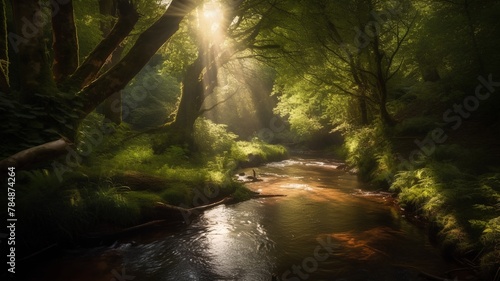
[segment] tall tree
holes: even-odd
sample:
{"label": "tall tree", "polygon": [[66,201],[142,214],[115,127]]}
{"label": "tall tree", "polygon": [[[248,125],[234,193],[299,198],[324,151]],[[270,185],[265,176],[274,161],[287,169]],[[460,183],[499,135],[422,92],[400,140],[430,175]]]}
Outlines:
{"label": "tall tree", "polygon": [[413,27],[414,14],[411,10],[411,6],[406,7],[402,1],[399,6],[394,6],[390,3],[386,4],[370,0],[358,0],[356,1],[311,1],[295,9],[296,20],[289,21],[289,40],[293,42],[292,47],[301,55],[292,57],[288,60],[290,64],[301,65],[298,75],[302,76],[318,87],[326,88],[330,87],[331,94],[345,96],[357,103],[358,119],[357,123],[366,125],[369,121],[370,112],[374,112],[386,125],[394,125],[395,121],[386,108],[389,100],[389,82],[399,71],[402,60],[400,56],[402,48],[407,41],[409,33]]}
{"label": "tall tree", "polygon": [[[163,131],[169,131],[169,139],[158,147],[156,151],[161,151],[167,144],[185,142],[192,145],[194,124],[196,120],[205,111],[201,108],[207,97],[213,93],[218,81],[218,70],[237,54],[256,47],[255,43],[260,30],[262,21],[267,18],[268,14],[272,7],[267,1],[261,1],[257,3],[267,8],[260,15],[260,19],[243,25],[243,18],[254,16],[260,11],[255,10],[256,5],[254,1],[221,1],[221,11],[224,15],[216,27],[216,34],[204,29],[196,38],[198,51],[196,60],[187,67],[182,82],[182,89],[180,101],[173,121],[165,125]],[[205,29],[213,28],[210,22],[203,21],[202,16],[203,12],[199,11],[199,16]]]}
{"label": "tall tree", "polygon": [[[74,21],[69,21],[70,27],[50,30],[39,17],[46,9],[38,1],[20,0],[12,2],[15,34],[9,38],[16,53],[21,83],[19,89],[12,89],[21,93],[20,98],[21,103],[39,106],[44,104],[42,100],[55,98],[54,92],[60,92],[57,98],[57,103],[60,108],[67,106],[72,112],[61,110],[67,116],[58,116],[59,123],[50,118],[39,118],[42,127],[49,128],[65,136],[71,141],[75,137],[78,123],[109,97],[124,88],[131,79],[139,72],[162,45],[178,30],[180,22],[202,1],[198,0],[173,0],[163,14],[154,23],[141,33],[138,39],[125,56],[114,66],[104,73],[99,73],[107,59],[131,31],[139,16],[132,3],[127,0],[118,0],[119,18],[110,32],[78,68],[74,71],[75,54],[77,55],[77,46],[71,45],[64,45],[60,38],[68,38],[74,45],[75,32]],[[53,0],[52,12],[58,15],[51,20],[58,21],[73,18],[72,0],[59,4]],[[57,66],[51,71],[49,61],[46,34],[51,31],[59,47],[53,49],[53,57],[60,60],[69,60],[69,65],[67,69],[63,61],[57,61]],[[15,162],[21,166],[25,165],[30,158],[16,158]],[[50,105],[54,107],[54,102],[49,100]],[[73,69],[74,73],[68,74]]]}

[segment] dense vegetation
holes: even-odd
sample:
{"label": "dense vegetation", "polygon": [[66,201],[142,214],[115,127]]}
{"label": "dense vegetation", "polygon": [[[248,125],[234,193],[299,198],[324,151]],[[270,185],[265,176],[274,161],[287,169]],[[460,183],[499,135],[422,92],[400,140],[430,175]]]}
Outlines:
{"label": "dense vegetation", "polygon": [[[490,20],[493,14],[498,14],[500,7],[496,1],[463,1],[328,1],[309,1],[293,8],[293,19],[274,30],[291,55],[278,63],[283,75],[278,75],[273,92],[280,100],[275,110],[287,118],[296,137],[310,140],[326,129],[343,135],[346,141],[342,147],[333,147],[332,152],[345,158],[348,164],[359,172],[360,179],[371,182],[375,189],[388,189],[397,193],[400,206],[411,216],[429,222],[430,234],[448,256],[463,257],[481,265],[484,274],[495,275],[499,265],[500,178],[498,137],[500,132],[498,82],[498,52],[494,51],[498,41],[491,38],[498,33],[498,24]],[[292,56],[297,51],[301,56]]]}
{"label": "dense vegetation", "polygon": [[230,195],[238,199],[248,198],[249,191],[231,180],[236,168],[284,158],[288,153],[279,143],[295,148],[321,148],[345,159],[350,168],[358,171],[360,179],[372,183],[374,188],[394,191],[402,208],[413,217],[428,222],[429,232],[448,256],[465,258],[480,266],[484,276],[494,276],[500,264],[500,148],[497,141],[500,134],[499,60],[498,41],[500,2],[492,0],[394,1],[359,0],[309,1],[262,0],[216,1],[175,0],[171,1],[142,0],[54,1],[50,7],[29,0],[1,1],[0,56],[0,107],[2,142],[0,153],[2,170],[13,165],[18,173],[17,201],[22,231],[28,233],[22,243],[27,255],[53,243],[75,243],[88,232],[117,230],[151,220],[151,207],[161,203],[189,208],[209,203]]}

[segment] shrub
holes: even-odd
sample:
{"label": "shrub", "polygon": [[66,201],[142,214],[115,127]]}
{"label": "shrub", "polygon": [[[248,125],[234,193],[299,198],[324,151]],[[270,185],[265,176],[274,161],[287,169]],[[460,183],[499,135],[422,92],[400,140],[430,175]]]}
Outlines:
{"label": "shrub", "polygon": [[201,152],[211,156],[221,153],[225,151],[229,151],[235,142],[235,140],[238,136],[233,133],[227,131],[227,125],[217,124],[205,118],[198,118],[195,124],[194,137],[195,143],[197,147]]}
{"label": "shrub", "polygon": [[385,133],[381,127],[377,126],[373,127],[364,127],[348,133],[345,137],[345,147],[348,153],[346,161],[350,166],[358,167],[359,171],[358,175],[362,181],[369,181],[373,179],[375,174],[379,174],[387,170],[389,173],[392,168],[386,167],[390,162],[384,160],[392,158],[391,150]]}
{"label": "shrub", "polygon": [[398,135],[404,135],[402,136],[408,135],[410,136],[426,134],[436,128],[437,128],[436,120],[432,117],[426,116],[416,116],[418,117],[409,118],[404,120],[395,127],[395,134]]}

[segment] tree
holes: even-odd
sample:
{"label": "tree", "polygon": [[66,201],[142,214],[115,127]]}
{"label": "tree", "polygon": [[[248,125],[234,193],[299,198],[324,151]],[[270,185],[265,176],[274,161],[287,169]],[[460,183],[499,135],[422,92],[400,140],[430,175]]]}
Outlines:
{"label": "tree", "polygon": [[[262,23],[272,8],[266,1],[257,1],[257,5],[254,1],[240,1],[223,2],[221,8],[224,15],[221,22],[217,24],[217,33],[198,34],[194,40],[197,44],[197,58],[188,66],[182,79],[182,91],[179,104],[173,121],[164,125],[160,132],[167,132],[169,137],[163,142],[155,146],[155,151],[160,152],[169,145],[173,144],[186,143],[193,148],[193,131],[195,120],[207,110],[201,108],[209,95],[211,95],[218,84],[218,72],[220,68],[233,58],[237,54],[249,49],[263,47],[255,45]],[[246,22],[245,18],[250,18],[260,12],[254,8],[259,4],[267,7],[266,12],[262,14],[259,20]],[[211,22],[201,22],[202,25],[210,27]],[[202,13],[198,11],[198,18],[203,21]]]}
{"label": "tree", "polygon": [[[387,110],[387,104],[390,98],[390,87],[389,83],[398,73],[403,62],[401,56],[402,47],[407,43],[408,37],[414,25],[415,16],[411,6],[404,2],[395,6],[391,3],[385,3],[368,0],[348,1],[308,1],[304,6],[299,6],[291,13],[295,15],[287,21],[289,27],[283,32],[293,48],[298,55],[288,57],[286,61],[297,69],[296,75],[316,86],[316,88],[329,89],[330,93],[325,96],[324,104],[330,104],[338,99],[331,99],[332,95],[341,95],[349,99],[349,103],[357,103],[357,107],[349,107],[356,113],[357,118],[346,122],[367,125],[371,120],[370,116],[376,116],[384,123],[391,126],[395,124],[394,119]],[[336,120],[337,124],[339,119],[332,116],[331,121]]]}
{"label": "tree", "polygon": [[[65,136],[70,141],[74,140],[79,122],[109,97],[124,88],[127,84],[146,64],[156,52],[178,29],[183,18],[199,4],[200,0],[173,0],[164,13],[154,23],[141,33],[137,40],[124,57],[104,74],[100,72],[107,59],[132,30],[139,17],[139,15],[131,2],[126,0],[117,0],[119,18],[107,36],[95,48],[80,65],[76,66],[78,59],[78,45],[75,40],[75,34],[72,1],[59,2],[53,1],[51,7],[42,6],[38,1],[21,0],[12,2],[13,29],[17,32],[9,34],[9,40],[16,57],[7,61],[16,61],[16,66],[19,70],[16,88],[9,87],[10,92],[17,92],[21,103],[37,107],[51,105],[55,108],[70,108],[64,111],[65,116],[58,116],[59,122],[52,117],[37,118],[43,128],[52,128],[54,132]],[[49,53],[45,38],[53,34],[54,47]],[[53,28],[46,27],[45,22],[50,20],[53,24]],[[51,72],[49,58],[54,57],[53,68]],[[45,13],[50,9],[52,17],[47,17]],[[23,162],[22,158],[17,162]],[[54,106],[55,101],[59,104]]]}

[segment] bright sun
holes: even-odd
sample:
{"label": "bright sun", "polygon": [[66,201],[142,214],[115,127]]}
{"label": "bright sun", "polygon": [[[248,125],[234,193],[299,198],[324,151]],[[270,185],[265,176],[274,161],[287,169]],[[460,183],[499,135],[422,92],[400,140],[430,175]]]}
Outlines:
{"label": "bright sun", "polygon": [[216,33],[219,31],[221,22],[223,18],[223,12],[219,2],[212,1],[204,4],[203,6],[201,24],[202,27],[207,29],[212,33]]}

